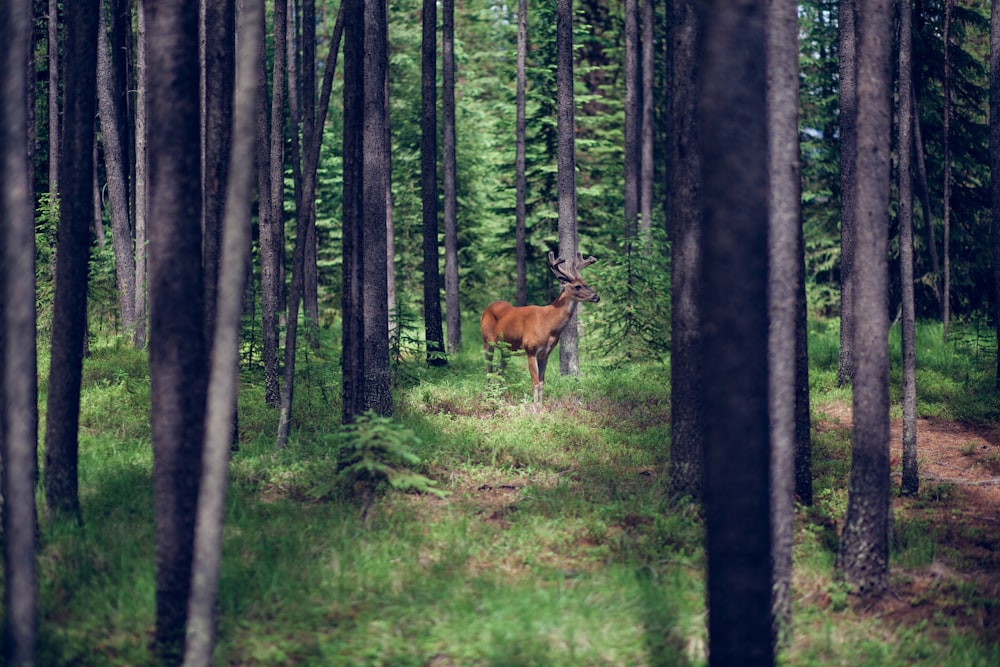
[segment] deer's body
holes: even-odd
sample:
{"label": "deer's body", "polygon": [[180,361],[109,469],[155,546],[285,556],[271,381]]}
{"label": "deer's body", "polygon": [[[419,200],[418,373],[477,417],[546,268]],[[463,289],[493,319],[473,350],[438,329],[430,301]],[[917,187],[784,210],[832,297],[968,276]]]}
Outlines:
{"label": "deer's body", "polygon": [[501,349],[501,369],[505,362],[505,354],[510,351],[525,350],[533,386],[535,403],[541,403],[548,356],[557,345],[561,336],[581,301],[598,302],[600,297],[579,277],[579,269],[596,261],[593,257],[583,260],[580,254],[568,271],[562,266],[566,260],[556,260],[550,251],[549,256],[550,267],[563,285],[560,294],[551,304],[544,306],[533,305],[517,307],[506,301],[495,301],[487,307],[481,318],[481,325],[487,374],[492,374],[494,351],[500,342],[507,349]]}

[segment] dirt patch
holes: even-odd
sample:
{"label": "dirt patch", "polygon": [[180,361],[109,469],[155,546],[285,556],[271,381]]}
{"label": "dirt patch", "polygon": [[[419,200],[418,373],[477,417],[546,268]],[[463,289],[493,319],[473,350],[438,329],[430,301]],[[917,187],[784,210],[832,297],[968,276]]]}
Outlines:
{"label": "dirt patch", "polygon": [[[909,625],[925,621],[929,632],[947,634],[953,627],[967,629],[991,641],[1000,641],[1000,426],[969,424],[933,419],[917,419],[917,443],[920,492],[916,498],[893,497],[893,505],[897,523],[906,520],[935,536],[935,550],[929,566],[916,568],[893,567],[891,592],[876,601],[859,601],[855,610],[878,620]],[[817,423],[817,429],[852,428],[852,407],[842,401],[822,406],[823,419]],[[894,420],[890,426],[890,461],[894,484],[898,485],[901,473],[902,420]]]}

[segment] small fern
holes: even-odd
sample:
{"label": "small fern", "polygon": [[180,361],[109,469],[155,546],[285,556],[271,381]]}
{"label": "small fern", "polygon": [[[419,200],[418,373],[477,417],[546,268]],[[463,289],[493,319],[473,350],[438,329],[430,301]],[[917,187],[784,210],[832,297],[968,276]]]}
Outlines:
{"label": "small fern", "polygon": [[436,487],[437,482],[414,470],[421,461],[412,448],[420,445],[420,441],[414,432],[388,418],[379,416],[371,410],[358,417],[353,423],[344,426],[339,436],[340,442],[338,472],[341,479],[360,496],[364,504],[363,516],[367,516],[379,488],[385,485],[398,490],[432,494],[438,497],[445,497],[448,493]]}

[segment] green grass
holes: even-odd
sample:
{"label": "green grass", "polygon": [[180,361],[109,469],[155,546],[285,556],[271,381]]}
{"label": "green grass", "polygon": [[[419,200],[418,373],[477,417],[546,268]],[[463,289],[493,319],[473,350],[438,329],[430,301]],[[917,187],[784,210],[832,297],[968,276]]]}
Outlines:
{"label": "green grass", "polygon": [[[241,448],[232,457],[219,602],[219,665],[704,665],[706,637],[701,517],[696,505],[669,503],[665,492],[669,442],[669,366],[658,364],[609,365],[585,358],[579,378],[562,378],[553,358],[543,408],[534,408],[524,357],[513,357],[498,388],[486,389],[479,346],[471,345],[444,369],[408,362],[400,366],[395,419],[414,433],[420,472],[438,481],[447,498],[387,491],[380,496],[368,523],[361,521],[361,505],[336,485],[335,435],[339,430],[339,365],[333,354],[300,359],[294,432],[286,450],[273,449],[277,415],[263,406],[263,392],[254,373],[246,372],[241,389]],[[148,665],[155,592],[148,374],[143,355],[118,342],[94,342],[84,370],[80,474],[83,525],[43,522],[40,558],[41,665]],[[846,506],[846,479],[850,465],[850,433],[844,428],[814,432],[816,505],[799,511],[796,545],[795,627],[780,662],[790,665],[988,665],[1000,663],[995,637],[945,615],[919,623],[876,620],[855,605],[833,575],[838,523]],[[932,324],[920,328],[927,350],[920,381],[922,414],[989,422],[997,414],[989,360],[943,348]],[[911,577],[944,558],[958,571],[962,556],[949,546],[950,537],[977,540],[916,519],[899,522],[894,567]],[[835,386],[837,322],[818,322],[811,331],[813,405],[817,418],[832,401],[850,401],[850,391]],[[942,599],[984,613],[998,605],[957,577],[942,582]],[[961,503],[961,495],[927,489],[917,501],[937,511]]]}

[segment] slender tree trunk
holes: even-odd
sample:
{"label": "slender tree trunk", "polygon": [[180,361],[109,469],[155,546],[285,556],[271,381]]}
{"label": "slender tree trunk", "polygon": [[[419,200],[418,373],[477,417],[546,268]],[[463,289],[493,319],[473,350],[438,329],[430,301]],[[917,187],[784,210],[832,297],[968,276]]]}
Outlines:
{"label": "slender tree trunk", "polygon": [[526,167],[526,65],[527,43],[527,0],[518,0],[516,108],[516,141],[515,164],[516,192],[516,221],[515,242],[516,268],[516,306],[523,306],[527,304],[527,291],[526,268],[527,259],[526,242],[526,225],[527,211],[526,202],[527,190]]}
{"label": "slender tree trunk", "polygon": [[652,227],[654,160],[654,126],[655,120],[654,97],[654,77],[655,71],[654,48],[654,29],[655,15],[654,0],[643,0],[641,11],[641,122],[641,131],[640,135],[641,151],[639,195],[640,231],[642,235],[648,236]]}
{"label": "slender tree trunk", "polygon": [[87,325],[87,294],[91,217],[91,198],[90,193],[93,158],[98,24],[98,8],[95,3],[83,1],[66,4],[66,50],[75,56],[66,60],[65,125],[62,143],[64,153],[59,176],[61,190],[60,219],[57,243],[56,277],[46,418],[45,477],[46,504],[51,512],[79,516],[77,467],[78,461],[78,431],[82,367]]}
{"label": "slender tree trunk", "polygon": [[199,73],[197,0],[147,0],[148,107],[150,176],[149,228],[151,425],[154,461],[153,478],[157,552],[156,630],[154,653],[159,664],[179,664],[182,656],[191,580],[195,518],[202,462],[208,371],[208,356],[205,343],[205,293],[202,267]]}
{"label": "slender tree trunk", "polygon": [[839,83],[840,126],[841,244],[840,275],[841,298],[840,313],[840,346],[837,382],[840,387],[852,382],[854,372],[853,350],[854,346],[854,256],[856,244],[854,239],[856,187],[855,166],[857,162],[857,120],[856,7],[857,0],[843,0],[839,5]]}
{"label": "slender tree trunk", "polygon": [[30,183],[32,171],[28,156],[26,59],[30,42],[31,26],[30,4],[25,0],[10,0],[0,5],[0,50],[3,60],[0,75],[0,158],[3,186],[0,190],[0,366],[0,464],[2,468],[2,504],[4,563],[4,622],[3,663],[11,665],[35,665],[38,633],[38,590],[36,557],[37,511],[35,501],[38,420],[34,264],[34,225]]}
{"label": "slender tree trunk", "polygon": [[278,355],[278,319],[283,288],[282,266],[284,257],[283,232],[283,194],[285,77],[286,61],[285,45],[286,35],[286,3],[280,0],[274,4],[274,55],[270,120],[270,139],[266,163],[258,167],[269,172],[267,180],[268,190],[258,193],[261,200],[266,198],[268,202],[260,221],[260,233],[263,355],[265,384],[265,402],[272,407],[277,407],[280,402]]}
{"label": "slender tree trunk", "polygon": [[230,156],[233,107],[233,82],[235,71],[235,0],[202,0],[204,40],[203,45],[203,105],[204,111],[202,145],[204,156],[203,167],[204,171],[202,225],[204,235],[203,262],[205,272],[206,340],[210,345],[214,337],[215,314],[222,247],[222,230],[226,204],[225,200]]}
{"label": "slender tree trunk", "polygon": [[997,333],[997,353],[996,386],[1000,390],[1000,8],[993,6],[991,10],[990,30],[990,133],[991,179],[990,183],[991,203],[991,226],[993,253],[994,304],[994,323]]}
{"label": "slender tree trunk", "polygon": [[121,107],[122,99],[115,92],[112,58],[107,30],[105,3],[99,2],[100,14],[98,34],[97,91],[112,225],[112,237],[115,259],[115,270],[123,332],[131,333],[135,325],[135,265],[131,219],[129,207],[127,157],[121,139],[125,115]]}
{"label": "slender tree trunk", "polygon": [[62,136],[59,97],[60,76],[61,72],[59,29],[61,24],[59,20],[59,0],[48,0],[48,15],[47,19],[48,37],[48,67],[49,71],[48,88],[48,130],[49,142],[48,165],[49,192],[50,196],[58,196],[58,170],[61,163],[61,142]]}
{"label": "slender tree trunk", "polygon": [[791,630],[792,592],[792,550],[794,531],[795,460],[799,395],[797,381],[797,327],[800,272],[803,263],[801,238],[802,226],[800,207],[801,193],[798,121],[798,90],[799,82],[796,0],[769,0],[767,14],[768,109],[769,201],[769,329],[768,352],[771,441],[771,499],[774,575],[774,613],[779,637]]}
{"label": "slender tree trunk", "polygon": [[[575,114],[573,50],[573,0],[556,0],[557,96],[557,133],[558,137],[557,158],[558,222],[559,256],[563,258],[574,258],[578,250],[575,142]],[[560,337],[560,370],[565,375],[575,376],[579,374],[578,339],[579,335],[578,318],[574,314]]]}
{"label": "slender tree trunk", "polygon": [[188,612],[184,662],[187,667],[210,667],[215,636],[215,614],[222,550],[222,536],[228,467],[239,375],[239,340],[243,293],[250,263],[247,248],[251,241],[250,214],[253,180],[253,166],[255,111],[259,82],[255,60],[263,38],[259,16],[263,11],[263,0],[243,0],[245,7],[241,10],[236,74],[232,145],[226,192],[226,206],[223,229],[221,258],[207,407],[202,477],[199,485],[191,595]]}
{"label": "slender tree trunk", "polygon": [[343,421],[348,424],[365,411],[364,396],[364,324],[362,294],[363,272],[363,182],[362,165],[363,141],[362,126],[364,117],[363,102],[363,87],[364,9],[363,0],[343,0],[345,32],[344,41],[343,132],[343,220],[342,243],[343,248],[342,301],[343,321],[341,361],[342,365],[342,389]]}
{"label": "slender tree trunk", "polygon": [[705,419],[705,489],[709,654],[710,665],[774,665],[774,627],[773,623],[768,396],[768,164],[758,158],[768,152],[766,97],[766,0],[735,3],[719,0],[701,8],[705,35],[701,105],[704,199],[704,308],[702,312],[705,414],[726,415],[725,419]]}
{"label": "slender tree trunk", "polygon": [[136,158],[135,201],[135,317],[136,324],[133,339],[134,346],[139,349],[146,346],[147,320],[147,287],[146,283],[147,269],[146,223],[148,215],[148,170],[147,115],[147,86],[145,20],[145,8],[143,2],[138,2],[136,9],[136,79],[137,83],[135,132]]}
{"label": "slender tree trunk", "polygon": [[443,0],[442,41],[442,71],[443,171],[443,209],[445,229],[445,287],[448,352],[456,356],[460,351],[462,341],[459,278],[456,167],[455,73],[454,38],[454,0]]}
{"label": "slender tree trunk", "polygon": [[423,234],[423,282],[424,316],[427,362],[432,365],[446,364],[444,335],[442,321],[438,227],[437,144],[437,113],[436,68],[437,44],[437,0],[424,0],[422,15],[421,71],[421,159]]}
{"label": "slender tree trunk", "polygon": [[911,81],[910,93],[914,116],[913,123],[914,144],[917,170],[917,185],[925,227],[926,240],[931,262],[932,279],[930,283],[936,297],[943,322],[944,314],[940,283],[941,269],[934,228],[927,173],[921,130],[921,126],[915,101],[914,88]]}
{"label": "slender tree trunk", "polygon": [[670,63],[670,151],[668,163],[668,213],[671,241],[671,437],[669,470],[671,495],[675,497],[689,496],[700,501],[703,481],[702,392],[702,370],[700,328],[701,277],[701,164],[697,104],[699,93],[697,55],[701,29],[693,5],[683,0],[672,0],[670,7],[670,42],[673,46]]}
{"label": "slender tree trunk", "polygon": [[904,495],[916,495],[919,487],[917,453],[916,409],[916,378],[913,233],[912,156],[913,99],[909,92],[911,88],[912,19],[911,0],[898,0],[900,21],[899,28],[899,61],[898,160],[900,273],[902,312],[903,404],[903,464],[901,490]]}
{"label": "slender tree trunk", "polygon": [[[625,20],[624,31],[625,46],[624,61],[625,91],[624,108],[625,114],[624,135],[624,209],[625,225],[624,229],[625,253],[627,258],[631,257],[632,245],[638,234],[639,203],[641,155],[641,81],[639,59],[639,17],[638,0],[625,0],[624,5]],[[630,267],[629,283],[632,280]]]}
{"label": "slender tree trunk", "polygon": [[888,532],[890,505],[888,360],[887,265],[890,163],[890,48],[892,41],[892,0],[861,0],[859,7],[858,72],[858,101],[856,230],[854,286],[855,292],[854,359],[852,467],[849,482],[849,497],[839,556],[839,566],[847,583],[860,595],[880,594],[888,587]]}
{"label": "slender tree trunk", "polygon": [[942,141],[943,182],[942,204],[943,208],[943,243],[942,247],[943,261],[942,301],[943,339],[948,341],[951,315],[950,296],[950,228],[952,171],[951,158],[950,127],[954,95],[951,58],[951,29],[954,0],[945,0],[944,9],[943,48],[944,54],[943,90],[944,102]]}
{"label": "slender tree trunk", "polygon": [[389,363],[388,315],[386,265],[386,196],[390,185],[388,171],[390,147],[386,141],[386,114],[385,81],[388,65],[388,28],[387,5],[383,0],[364,0],[364,33],[365,55],[363,77],[364,82],[363,175],[364,226],[363,255],[364,278],[363,289],[365,408],[381,416],[390,416],[392,412],[391,381]]}

